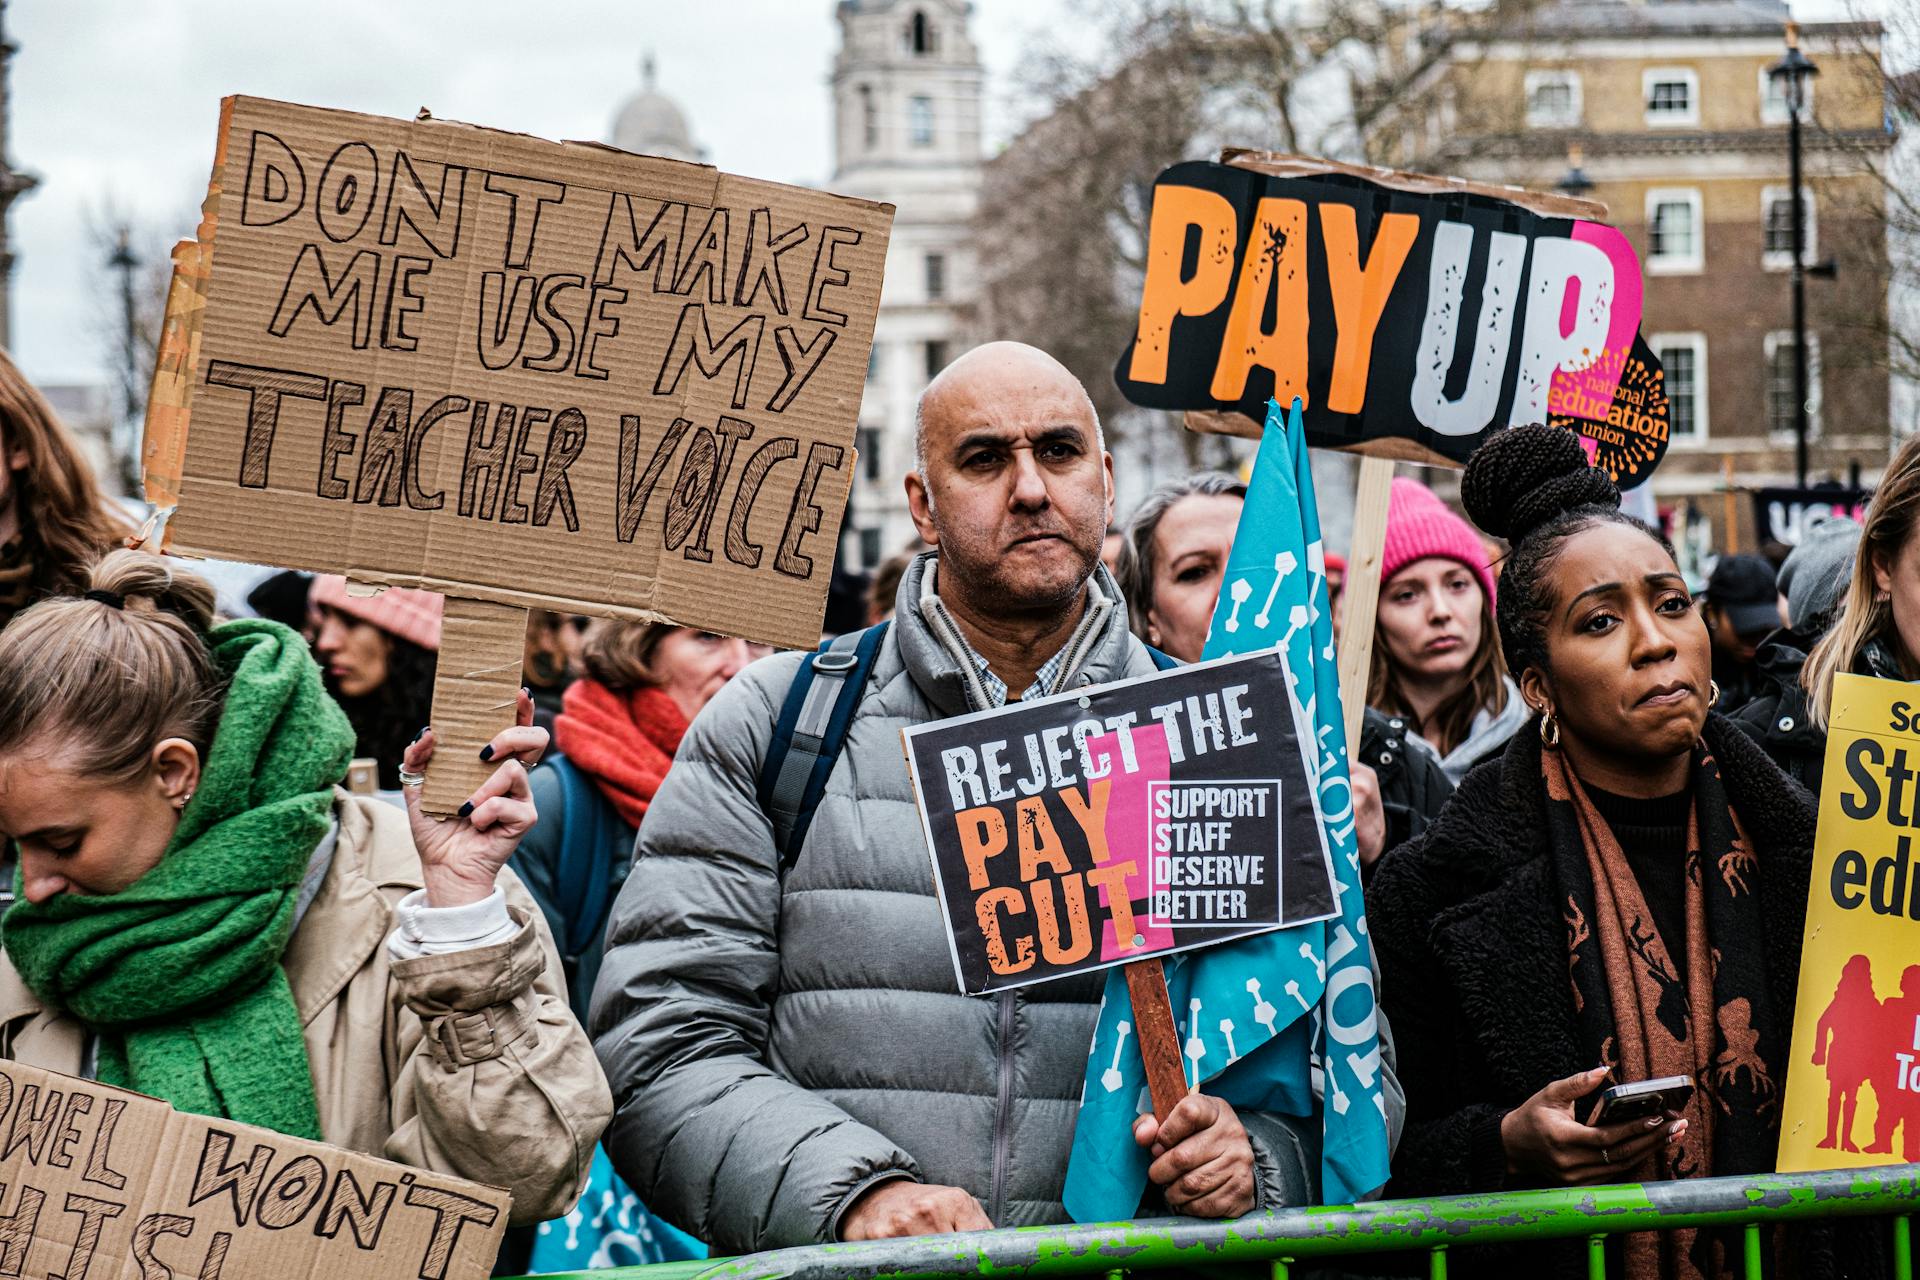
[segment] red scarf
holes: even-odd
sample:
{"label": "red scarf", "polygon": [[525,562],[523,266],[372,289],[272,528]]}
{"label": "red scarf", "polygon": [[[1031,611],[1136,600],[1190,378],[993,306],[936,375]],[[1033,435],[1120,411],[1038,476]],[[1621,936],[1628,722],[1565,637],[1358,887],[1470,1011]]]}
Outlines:
{"label": "red scarf", "polygon": [[670,695],[657,687],[647,686],[622,694],[588,678],[570,684],[563,696],[562,710],[555,722],[556,746],[592,779],[626,822],[637,828],[672,761],[689,724]]}

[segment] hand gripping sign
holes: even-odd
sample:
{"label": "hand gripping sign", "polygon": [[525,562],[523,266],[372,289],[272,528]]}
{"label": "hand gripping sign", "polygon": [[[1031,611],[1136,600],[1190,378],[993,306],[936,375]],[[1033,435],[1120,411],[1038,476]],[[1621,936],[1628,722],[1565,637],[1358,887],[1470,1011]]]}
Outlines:
{"label": "hand gripping sign", "polygon": [[704,166],[430,120],[401,121],[246,98],[227,99],[201,238],[180,250],[149,423],[148,492],[156,504],[179,503],[168,528],[168,549],[346,575],[364,585],[422,587],[449,595],[433,721],[452,749],[437,754],[424,795],[429,811],[449,812],[483,777],[476,749],[511,719],[528,607],[669,621],[787,646],[815,643],[853,463],[852,441],[882,278],[892,207],[728,175]]}
{"label": "hand gripping sign", "polygon": [[1196,425],[1257,437],[1268,401],[1303,400],[1308,443],[1421,462],[1460,465],[1489,432],[1517,423],[1545,422],[1574,428],[1594,461],[1626,489],[1646,478],[1665,451],[1670,429],[1662,369],[1639,333],[1642,293],[1639,259],[1622,233],[1586,216],[1605,212],[1591,202],[1233,151],[1225,164],[1183,163],[1166,170],[1156,183],[1137,333],[1115,370],[1122,393],[1144,407],[1195,411]]}

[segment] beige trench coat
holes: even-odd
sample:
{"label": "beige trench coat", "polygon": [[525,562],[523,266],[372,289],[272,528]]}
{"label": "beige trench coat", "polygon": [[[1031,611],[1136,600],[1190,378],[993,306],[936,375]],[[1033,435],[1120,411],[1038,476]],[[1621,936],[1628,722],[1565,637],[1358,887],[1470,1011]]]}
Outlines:
{"label": "beige trench coat", "polygon": [[[339,793],[339,837],[330,868],[282,960],[303,1022],[324,1140],[334,1145],[506,1189],[513,1193],[512,1223],[533,1223],[570,1212],[585,1185],[595,1144],[611,1117],[611,1097],[588,1038],[570,1011],[556,951],[543,916],[511,870],[500,875],[512,916],[524,926],[511,941],[460,952],[394,962],[386,946],[396,902],[423,883],[405,814],[388,803]],[[0,956],[0,1056],[69,1075],[82,1070],[86,1034],[78,1022],[41,1004],[5,958]]]}

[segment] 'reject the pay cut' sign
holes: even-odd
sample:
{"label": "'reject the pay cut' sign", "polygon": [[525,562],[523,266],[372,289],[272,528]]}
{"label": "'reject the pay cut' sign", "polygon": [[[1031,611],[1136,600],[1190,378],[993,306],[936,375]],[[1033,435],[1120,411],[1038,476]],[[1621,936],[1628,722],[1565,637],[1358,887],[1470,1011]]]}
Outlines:
{"label": "'reject the pay cut' sign", "polygon": [[1335,911],[1331,867],[1306,774],[1282,654],[1269,650],[919,726],[903,734],[961,992],[973,994],[1003,990],[1325,918]]}
{"label": "'reject the pay cut' sign", "polygon": [[853,463],[853,435],[882,278],[892,207],[722,173],[715,168],[434,120],[403,121],[241,97],[226,100],[202,240],[205,297],[171,547],[515,606],[655,617],[784,645],[815,642]]}
{"label": "'reject the pay cut' sign", "polygon": [[1840,673],[1835,677],[1781,1130],[1778,1168],[1793,1171],[1866,1166],[1920,1160],[1920,838],[1920,695],[1910,683]]}

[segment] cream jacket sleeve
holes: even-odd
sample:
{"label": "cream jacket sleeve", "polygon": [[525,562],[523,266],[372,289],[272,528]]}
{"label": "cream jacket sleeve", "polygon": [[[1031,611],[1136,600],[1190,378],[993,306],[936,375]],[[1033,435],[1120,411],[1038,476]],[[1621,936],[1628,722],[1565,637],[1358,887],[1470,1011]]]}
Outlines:
{"label": "cream jacket sleeve", "polygon": [[502,871],[500,882],[517,929],[508,940],[442,954],[390,961],[394,1036],[388,1042],[399,1051],[392,1092],[393,1126],[383,1153],[391,1159],[505,1188],[513,1194],[512,1222],[517,1226],[561,1216],[573,1208],[586,1183],[594,1148],[611,1115],[611,1095],[588,1038],[569,1008],[559,958],[542,915],[512,871]]}

